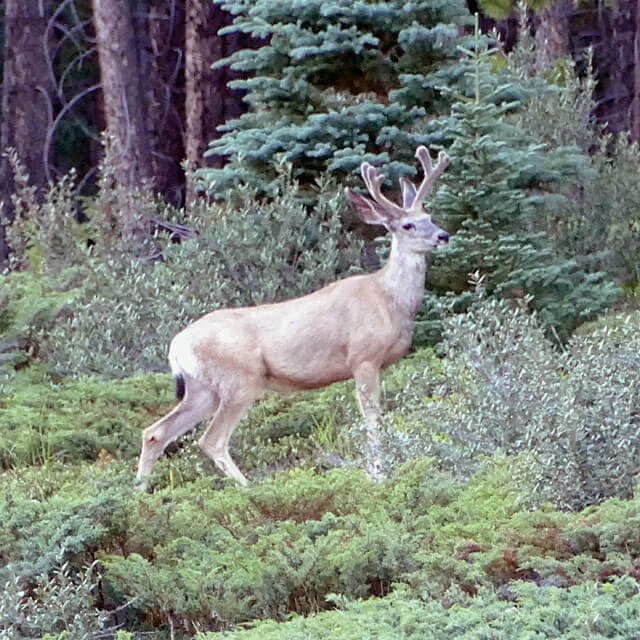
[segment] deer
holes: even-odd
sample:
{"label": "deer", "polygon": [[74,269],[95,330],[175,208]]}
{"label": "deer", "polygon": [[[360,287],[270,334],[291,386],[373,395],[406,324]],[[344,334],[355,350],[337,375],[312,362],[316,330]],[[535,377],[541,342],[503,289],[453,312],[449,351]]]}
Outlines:
{"label": "deer", "polygon": [[404,177],[400,179],[402,206],[390,200],[380,190],[386,178],[367,162],[361,164],[360,170],[369,198],[346,187],[345,193],[355,213],[367,224],[384,226],[391,236],[391,249],[385,264],[375,272],[346,277],[304,296],[275,303],[215,310],[194,321],[171,340],[168,359],[175,382],[178,404],[166,415],[143,431],[136,481],[138,487],[145,490],[153,467],[168,445],[206,419],[210,422],[198,442],[200,448],[225,475],[244,487],[248,481],[230,456],[229,443],[232,433],[252,404],[264,391],[296,391],[317,389],[339,381],[354,379],[356,396],[364,422],[369,456],[368,473],[374,478],[381,476],[378,454],[381,419],[379,396],[379,371],[404,357],[410,347],[414,318],[424,296],[427,253],[449,242],[449,234],[433,222],[430,213],[423,208],[423,200],[449,163],[449,156],[441,150],[434,167],[427,147],[419,146],[415,153],[425,175],[418,187]]}

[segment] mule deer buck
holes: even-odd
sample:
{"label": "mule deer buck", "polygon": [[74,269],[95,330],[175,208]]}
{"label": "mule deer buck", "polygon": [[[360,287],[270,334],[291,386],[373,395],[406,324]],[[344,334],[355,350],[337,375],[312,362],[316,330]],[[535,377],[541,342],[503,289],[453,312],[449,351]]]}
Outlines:
{"label": "mule deer buck", "polygon": [[378,381],[380,369],[398,361],[409,350],[414,316],[424,294],[425,254],[449,240],[448,233],[434,224],[422,204],[424,197],[449,163],[449,156],[442,150],[434,167],[426,147],[420,146],[415,153],[425,174],[417,190],[411,182],[401,178],[403,206],[388,200],[380,190],[385,178],[366,162],[361,165],[361,173],[371,199],[345,189],[351,205],[366,223],[385,226],[392,235],[391,253],[384,267],[373,273],[348,277],[302,297],[273,304],[218,310],[203,316],[174,337],[169,348],[169,362],[176,381],[176,392],[179,403],[170,413],[144,430],[136,483],[145,488],[147,477],[168,444],[193,429],[198,422],[210,418],[211,422],[199,441],[200,447],[224,473],[245,487],[247,481],[229,454],[229,441],[234,428],[260,393],[265,390],[308,390],[354,377],[357,397],[365,422],[372,463],[369,470],[374,477],[379,473],[377,455],[380,420]]}

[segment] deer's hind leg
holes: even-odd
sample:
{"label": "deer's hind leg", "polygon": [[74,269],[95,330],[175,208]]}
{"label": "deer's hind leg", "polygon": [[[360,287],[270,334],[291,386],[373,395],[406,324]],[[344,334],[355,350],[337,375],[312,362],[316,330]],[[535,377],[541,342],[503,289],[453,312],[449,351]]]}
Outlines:
{"label": "deer's hind leg", "polygon": [[258,380],[243,379],[242,382],[234,385],[220,394],[220,400],[217,410],[205,432],[199,441],[199,445],[203,451],[227,477],[233,478],[240,486],[247,486],[247,480],[230,456],[229,449],[229,441],[234,429],[257,397],[260,385]]}
{"label": "deer's hind leg", "polygon": [[178,405],[168,414],[144,430],[142,437],[142,448],[139,460],[136,482],[137,485],[146,488],[145,478],[149,476],[156,462],[162,455],[167,445],[190,431],[201,421],[211,416],[215,411],[218,400],[216,394],[193,378],[187,378],[186,382],[185,395]]}

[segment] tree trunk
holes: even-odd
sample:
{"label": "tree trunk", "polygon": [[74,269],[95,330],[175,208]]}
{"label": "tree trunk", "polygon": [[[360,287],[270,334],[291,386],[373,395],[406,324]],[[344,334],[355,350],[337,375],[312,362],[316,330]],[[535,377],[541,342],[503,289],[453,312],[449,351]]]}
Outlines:
{"label": "tree trunk", "polygon": [[146,108],[144,102],[144,86],[134,26],[135,3],[128,0],[92,0],[94,21],[99,59],[106,127],[110,137],[115,161],[115,177],[119,186],[132,188],[151,185],[151,167],[149,137],[146,125]]}
{"label": "tree trunk", "polygon": [[558,58],[570,56],[569,29],[568,25],[572,7],[570,0],[560,0],[551,4],[536,14],[535,40],[536,44],[536,69],[539,75],[554,68],[555,63]]}
{"label": "tree trunk", "polygon": [[[8,147],[15,148],[19,158],[29,175],[31,184],[42,187],[46,184],[49,158],[44,157],[45,142],[52,119],[52,96],[54,89],[53,79],[49,73],[49,48],[47,29],[53,6],[52,0],[37,2],[18,0],[5,0],[4,35],[4,53],[3,84],[0,125],[0,152],[5,153]],[[14,190],[13,174],[6,157],[0,157],[0,202],[4,202],[4,210],[0,215],[7,222],[11,222],[10,197]],[[0,227],[0,270],[7,265],[8,251],[4,236],[4,227]]]}
{"label": "tree trunk", "polygon": [[[248,35],[235,33],[228,36],[218,36],[218,31],[232,22],[232,16],[209,0],[187,0],[185,39],[185,119],[186,127],[185,154],[190,172],[205,167],[221,167],[224,161],[219,157],[205,159],[204,155],[210,141],[220,137],[218,127],[229,119],[237,117],[246,110],[241,93],[227,89],[227,83],[239,74],[226,68],[212,70],[211,66],[217,61],[229,55],[235,50],[251,46],[252,42]],[[187,203],[192,202],[195,195],[193,181],[187,175]]]}
{"label": "tree trunk", "polygon": [[[188,0],[187,5],[185,39],[185,117],[186,129],[185,152],[189,173],[207,165],[204,155],[209,140],[215,136],[215,127],[224,121],[224,103],[223,98],[225,87],[220,85],[220,73],[213,71],[210,66],[223,55],[221,39],[217,35],[217,31],[223,24],[223,12],[209,0]],[[186,203],[191,203],[195,196],[193,180],[187,175]]]}
{"label": "tree trunk", "polygon": [[184,175],[180,164],[184,157],[184,62],[185,14],[184,4],[171,0],[138,0],[140,14],[136,22],[136,35],[141,56],[142,74],[144,82],[147,125],[150,138],[152,170],[155,188],[171,203],[181,205],[184,199]]}
{"label": "tree trunk", "polygon": [[634,62],[634,88],[632,116],[632,128],[631,126],[632,139],[636,142],[640,142],[640,0],[636,0],[635,19],[634,50],[633,54]]}

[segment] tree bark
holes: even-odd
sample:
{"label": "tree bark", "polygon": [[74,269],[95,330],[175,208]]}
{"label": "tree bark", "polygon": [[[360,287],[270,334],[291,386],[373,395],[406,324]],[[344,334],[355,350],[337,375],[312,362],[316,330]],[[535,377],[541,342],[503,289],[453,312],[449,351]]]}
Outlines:
{"label": "tree bark", "polygon": [[92,0],[94,21],[98,51],[106,127],[110,137],[115,161],[115,177],[119,186],[130,188],[150,186],[152,181],[149,138],[146,126],[146,108],[144,102],[144,86],[134,26],[135,3],[128,0]]}
{"label": "tree bark", "polygon": [[633,55],[634,61],[634,88],[632,116],[632,124],[631,131],[632,139],[636,142],[640,142],[640,0],[636,0],[635,17],[634,51]]}
{"label": "tree bark", "polygon": [[568,25],[572,7],[570,0],[560,0],[550,4],[536,15],[536,28],[535,32],[536,52],[536,69],[540,75],[552,69],[557,59],[570,56],[569,29]]}
{"label": "tree bark", "polygon": [[[185,121],[186,125],[185,154],[190,173],[208,164],[204,157],[208,142],[215,136],[217,125],[224,121],[224,86],[220,86],[220,74],[211,69],[211,64],[223,57],[222,42],[216,33],[223,24],[223,12],[209,0],[188,0],[187,4],[185,38]],[[191,203],[195,197],[193,181],[187,176],[186,203]]]}
{"label": "tree bark", "polygon": [[[209,0],[187,0],[185,43],[185,121],[186,125],[185,154],[190,172],[205,167],[221,167],[225,161],[219,157],[205,159],[204,155],[210,141],[220,137],[218,126],[232,118],[236,118],[246,110],[241,93],[228,89],[227,82],[242,75],[226,68],[210,69],[213,64],[238,49],[254,45],[248,35],[235,33],[228,36],[219,36],[218,31],[232,22],[232,16]],[[192,202],[196,195],[193,182],[187,175],[187,203]]]}
{"label": "tree bark", "polygon": [[155,188],[169,201],[176,205],[184,204],[184,175],[180,164],[184,157],[184,63],[185,11],[184,3],[177,0],[138,0],[139,6],[136,24],[136,36],[141,54],[142,74],[144,82],[147,125],[150,139],[152,170]]}
{"label": "tree bark", "polygon": [[[4,35],[4,52],[3,84],[0,125],[0,152],[5,153],[8,147],[14,147],[29,176],[31,184],[41,187],[46,183],[48,157],[44,157],[44,144],[52,119],[52,95],[54,91],[54,81],[49,72],[49,44],[47,40],[47,25],[53,9],[53,0],[44,0],[40,2],[26,2],[22,0],[5,0]],[[13,174],[6,157],[0,157],[0,202],[4,202],[4,210],[0,215],[7,222],[11,221],[10,197],[14,190]],[[7,264],[8,250],[4,236],[4,227],[0,225],[0,270]]]}

